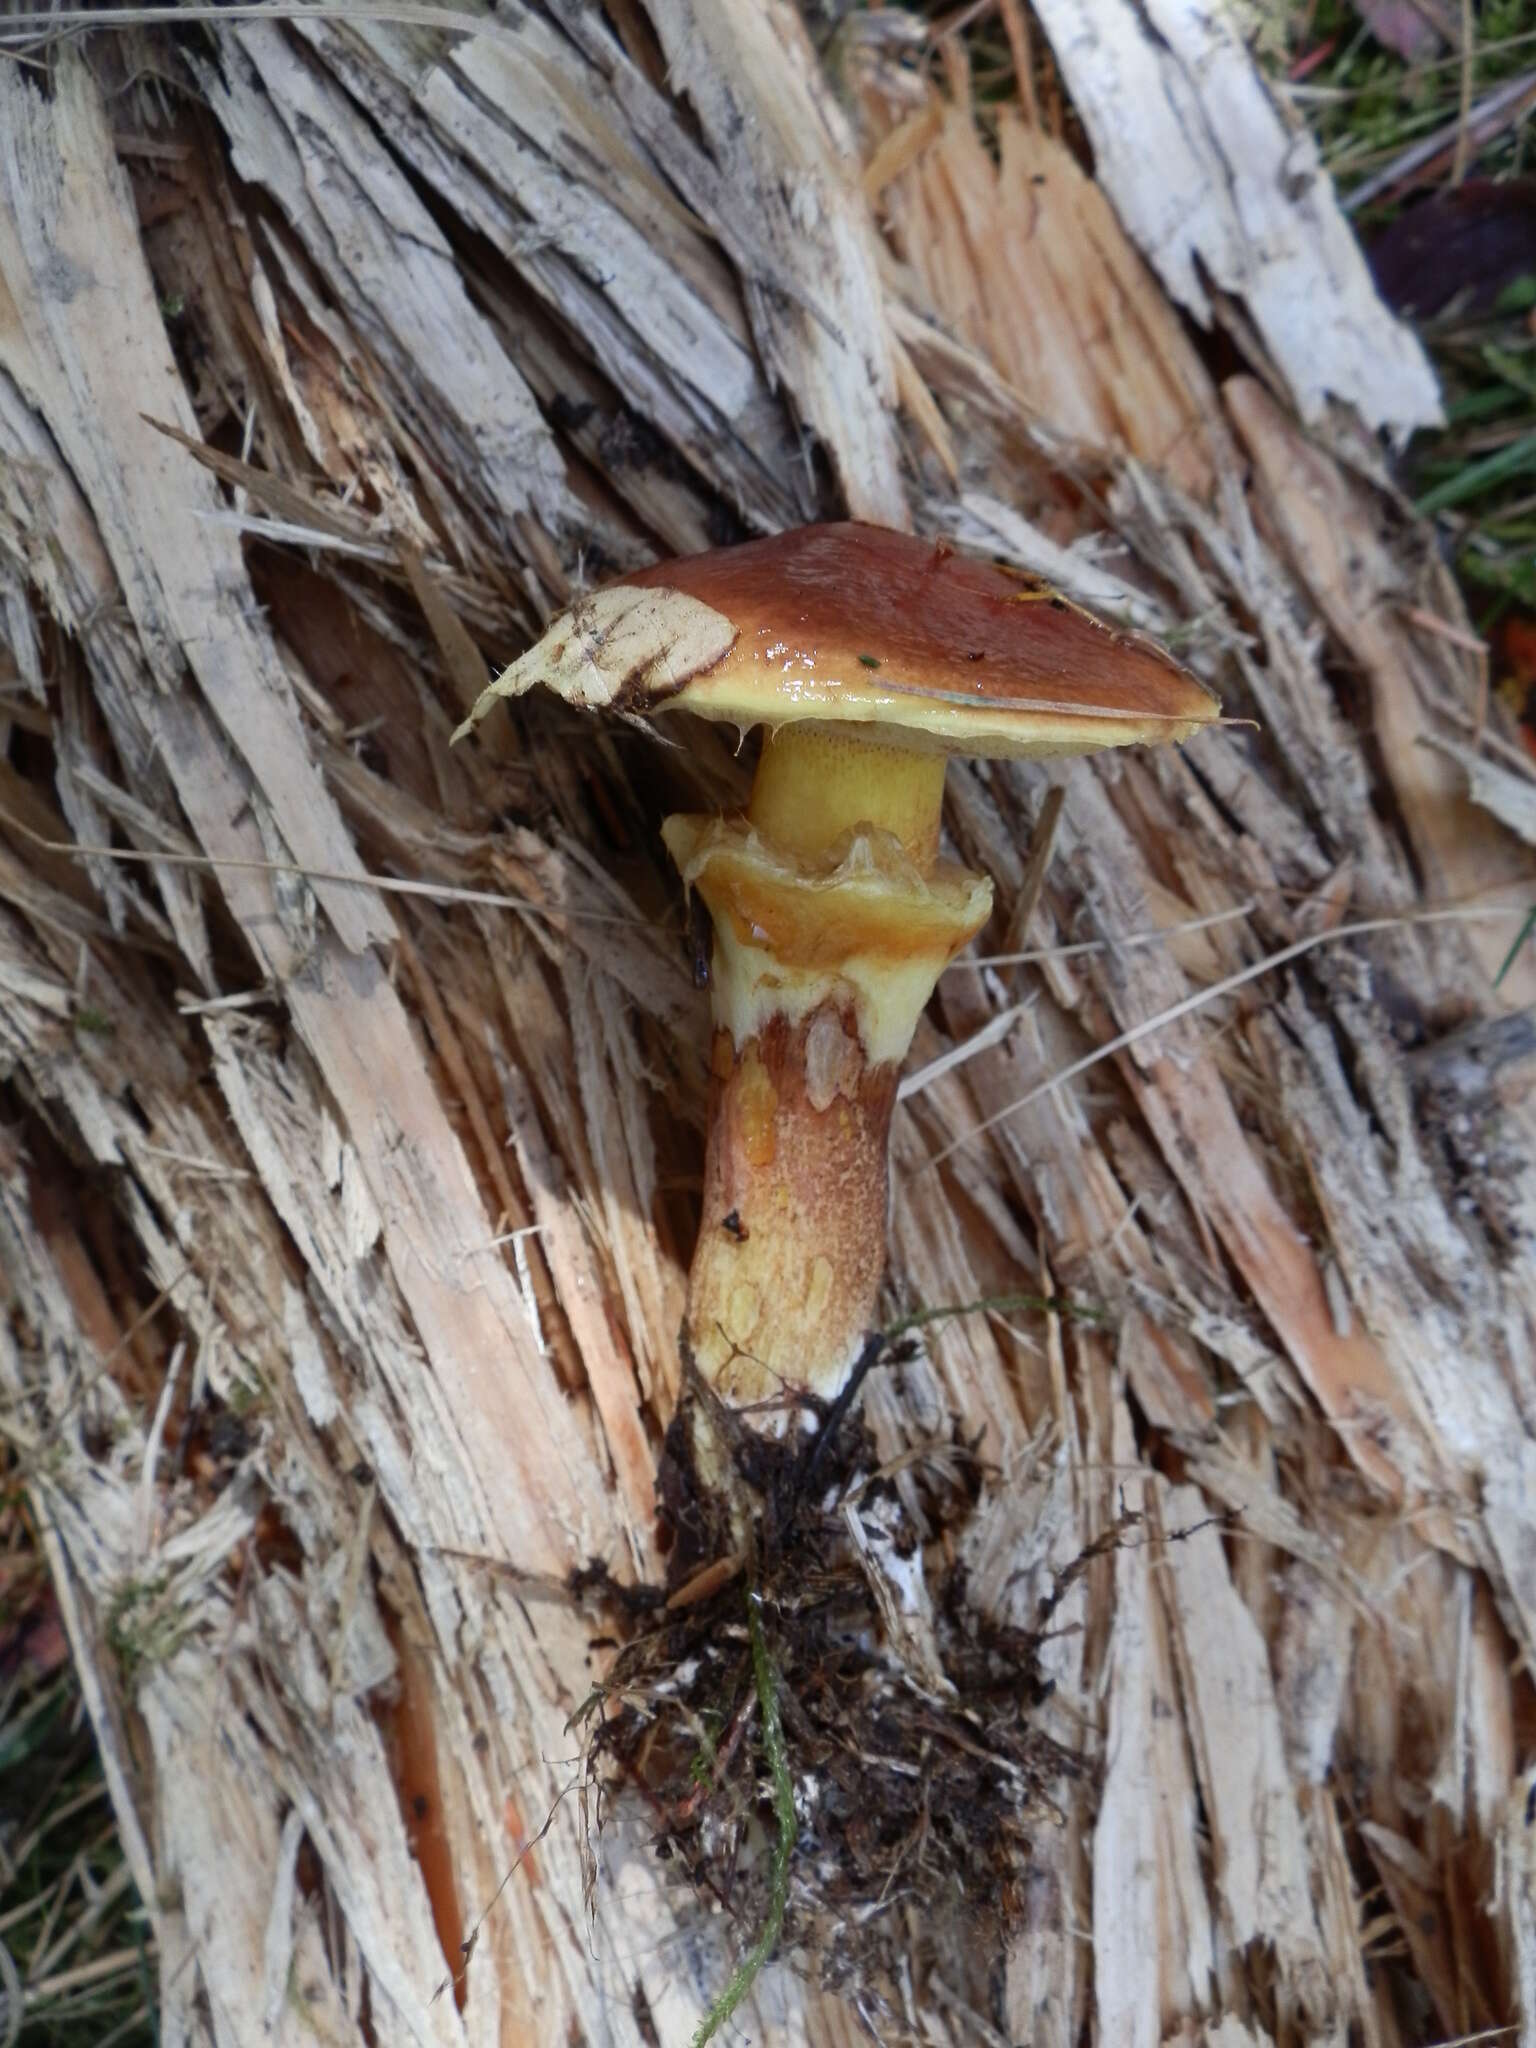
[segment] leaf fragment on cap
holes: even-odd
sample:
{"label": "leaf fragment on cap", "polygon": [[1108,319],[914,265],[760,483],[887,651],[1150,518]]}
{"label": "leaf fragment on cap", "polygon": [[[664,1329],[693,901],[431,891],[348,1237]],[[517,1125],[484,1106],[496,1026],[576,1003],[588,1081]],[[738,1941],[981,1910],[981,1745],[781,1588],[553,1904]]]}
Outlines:
{"label": "leaf fragment on cap", "polygon": [[616,585],[585,595],[553,621],[541,640],[486,686],[454,736],[455,742],[473,729],[498,700],[521,695],[540,684],[579,708],[647,712],[675,696],[691,679],[715,666],[731,650],[738,633],[729,619],[695,597],[671,588]]}

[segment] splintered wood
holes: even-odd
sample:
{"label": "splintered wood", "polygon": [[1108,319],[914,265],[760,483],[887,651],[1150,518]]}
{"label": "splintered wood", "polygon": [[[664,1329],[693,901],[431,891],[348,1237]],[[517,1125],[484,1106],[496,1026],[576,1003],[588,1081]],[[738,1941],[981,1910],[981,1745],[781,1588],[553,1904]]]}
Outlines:
{"label": "splintered wood", "polygon": [[1311,136],[1283,116],[1251,60],[1238,9],[1214,9],[1196,0],[1150,0],[1136,9],[1119,0],[1038,0],[1037,10],[1092,145],[1107,194],[1175,300],[1207,323],[1220,316],[1223,297],[1240,302],[1304,421],[1316,421],[1331,398],[1344,399],[1370,426],[1389,428],[1400,437],[1442,418],[1434,375],[1421,346],[1382,304]]}
{"label": "splintered wood", "polygon": [[[784,1957],[736,2022],[766,2042],[1409,2044],[1536,2027],[1536,1151],[1528,1093],[1536,948],[1499,973],[1536,889],[1536,777],[1507,732],[1433,544],[1380,489],[1358,421],[1308,435],[1328,394],[1401,431],[1435,410],[1423,357],[1377,302],[1306,140],[1287,133],[1234,28],[1181,0],[1036,8],[1095,151],[1098,179],[1024,91],[981,90],[960,45],[896,7],[852,11],[819,53],[788,0],[550,0],[431,26],[333,13],[114,31],[0,67],[0,1230],[2,1427],[34,1508],[156,1953],[166,2043],[682,2043],[753,1933],[675,1882],[638,1796],[592,1803],[571,1725],[603,1661],[559,1582],[596,1557],[623,1579],[657,1577],[652,1476],[680,1383],[676,1339],[699,1185],[708,1013],[655,827],[663,811],[739,805],[749,769],[715,729],[655,735],[530,701],[452,751],[447,738],[487,671],[612,568],[849,511],[985,552],[1178,645],[1232,714],[1180,753],[950,771],[949,836],[998,888],[993,926],[951,972],[922,1023],[893,1134],[891,1315],[942,1309],[865,1401],[898,1500],[914,1444],[963,1434],[988,1476],[962,1547],[970,1602],[1025,1630],[1050,1602],[1041,1729],[1084,1761],[1043,1807],[1006,1955],[912,1948],[901,1982],[808,1987]],[[899,1608],[876,1555],[890,1532],[848,1506],[911,1684],[938,1688],[926,1607]],[[1169,298],[1228,328],[1225,383]],[[1047,798],[1061,806],[1043,887],[1028,852]],[[1026,72],[1023,8],[997,10]]]}

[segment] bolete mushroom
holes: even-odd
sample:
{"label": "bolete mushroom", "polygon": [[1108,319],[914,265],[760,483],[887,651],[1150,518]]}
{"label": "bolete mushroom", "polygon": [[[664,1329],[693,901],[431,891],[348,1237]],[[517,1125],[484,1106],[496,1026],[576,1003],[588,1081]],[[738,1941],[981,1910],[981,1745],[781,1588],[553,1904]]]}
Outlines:
{"label": "bolete mushroom", "polygon": [[477,700],[465,731],[498,700],[542,684],[575,705],[649,715],[680,709],[766,733],[745,815],[668,817],[663,838],[684,880],[712,918],[712,1084],[701,1227],[689,1281],[683,1342],[703,1377],[733,1406],[803,1387],[828,1400],[841,1389],[871,1329],[885,1263],[889,1128],[900,1065],[939,973],[988,918],[992,883],[940,854],[941,807],[947,756],[1049,756],[1186,737],[1217,716],[1213,695],[1152,644],[1107,626],[1042,584],[895,531],[851,523],[815,526],[655,566],[582,597]]}

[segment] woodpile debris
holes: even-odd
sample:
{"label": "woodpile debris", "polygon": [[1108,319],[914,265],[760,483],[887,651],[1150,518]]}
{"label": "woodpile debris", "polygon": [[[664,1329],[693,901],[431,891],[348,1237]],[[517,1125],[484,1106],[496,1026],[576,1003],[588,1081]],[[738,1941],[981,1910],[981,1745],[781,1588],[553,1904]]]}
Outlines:
{"label": "woodpile debris", "polygon": [[[1431,535],[1396,497],[1378,440],[1435,417],[1425,359],[1380,305],[1305,136],[1288,132],[1235,29],[1191,0],[998,1],[1011,82],[977,91],[961,30],[893,6],[848,11],[820,48],[787,0],[520,0],[517,6],[126,10],[91,31],[9,21],[0,62],[0,1426],[37,1523],[150,1927],[162,2042],[683,2043],[761,1932],[763,1883],[695,1888],[629,1770],[592,1782],[573,1718],[633,1652],[571,1595],[660,1582],[653,1483],[682,1380],[677,1340],[701,1171],[709,1031],[660,818],[743,803],[752,764],[701,722],[689,742],[531,698],[450,749],[473,697],[572,597],[621,569],[822,518],[871,518],[1001,561],[1174,646],[1230,714],[1179,750],[951,766],[945,830],[997,889],[994,918],[927,1007],[894,1119],[889,1317],[904,1345],[866,1384],[859,1444],[827,1472],[887,1475],[847,1503],[850,1553],[923,1541],[946,1682],[997,1688],[1012,1654],[1030,1722],[1007,1736],[1037,1817],[999,1913],[937,1943],[902,1872],[924,1854],[922,1799],[900,1786],[867,1833],[889,1924],[878,1953],[835,1943],[791,1862],[784,1939],[731,2025],[770,2043],[1414,2044],[1536,2027],[1536,1169],[1530,1082],[1532,779]],[[739,1632],[694,1764],[700,1824],[770,1838],[781,1820]],[[911,1675],[926,1653],[871,1564],[857,1619]],[[778,1672],[787,1741],[829,1727],[801,1666]],[[637,1728],[608,1723],[608,1754],[633,1764]],[[872,1750],[843,1796],[877,1798]]]}

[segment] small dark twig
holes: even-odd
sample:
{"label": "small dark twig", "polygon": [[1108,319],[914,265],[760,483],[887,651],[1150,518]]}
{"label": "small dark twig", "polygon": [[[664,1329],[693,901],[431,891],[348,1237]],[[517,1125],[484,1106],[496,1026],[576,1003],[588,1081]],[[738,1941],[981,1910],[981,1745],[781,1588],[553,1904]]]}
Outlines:
{"label": "small dark twig", "polygon": [[585,1566],[574,1568],[565,1581],[566,1588],[573,1599],[579,1603],[593,1596],[617,1609],[632,1621],[656,1612],[666,1604],[665,1588],[642,1583],[630,1584],[617,1580],[603,1559],[593,1558]]}
{"label": "small dark twig", "polygon": [[877,1330],[867,1338],[842,1389],[826,1409],[820,1426],[788,1473],[775,1519],[775,1533],[787,1529],[799,1502],[808,1491],[831,1445],[857,1399],[865,1380],[887,1350],[890,1340],[886,1332]]}

